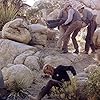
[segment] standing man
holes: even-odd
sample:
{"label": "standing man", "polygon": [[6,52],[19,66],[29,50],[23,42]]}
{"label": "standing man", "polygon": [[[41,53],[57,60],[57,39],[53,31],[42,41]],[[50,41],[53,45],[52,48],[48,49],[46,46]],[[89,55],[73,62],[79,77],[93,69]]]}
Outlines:
{"label": "standing man", "polygon": [[68,4],[63,7],[66,8],[68,12],[68,17],[64,24],[62,25],[64,26],[68,25],[68,27],[64,34],[62,35],[61,39],[63,42],[63,44],[62,49],[63,53],[67,53],[68,51],[68,44],[70,37],[71,33],[73,33],[72,36],[72,40],[75,50],[75,52],[73,52],[78,54],[79,52],[78,44],[76,40],[76,37],[78,33],[82,27],[82,23],[80,13],[79,15],[78,11],[77,11],[70,5]]}
{"label": "standing man", "polygon": [[59,28],[60,33],[59,38],[57,42],[57,48],[59,48],[59,50],[62,46],[62,42],[63,42],[62,38],[61,38],[67,29],[68,27],[68,25],[64,26],[61,24],[65,24],[63,23],[67,20],[68,16],[67,6],[68,6],[67,4],[64,8],[63,6],[63,8],[60,12],[59,17],[58,15],[58,19],[61,19],[59,23],[60,23],[58,28]]}
{"label": "standing man", "polygon": [[79,7],[78,8],[79,12],[83,15],[82,20],[82,21],[86,23],[87,26],[88,24],[87,31],[87,35],[85,41],[86,41],[85,46],[85,54],[88,54],[90,46],[92,50],[92,53],[95,53],[95,47],[93,41],[93,35],[97,27],[97,24],[95,20],[95,15],[94,15],[88,10],[83,7],[85,6],[81,6]]}

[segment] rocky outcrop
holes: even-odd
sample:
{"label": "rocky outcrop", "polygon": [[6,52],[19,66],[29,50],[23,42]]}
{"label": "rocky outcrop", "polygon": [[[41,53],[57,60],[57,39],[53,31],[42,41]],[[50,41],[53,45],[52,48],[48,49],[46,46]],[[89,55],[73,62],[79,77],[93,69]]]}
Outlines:
{"label": "rocky outcrop", "polygon": [[96,48],[100,48],[100,29],[97,29],[94,34],[93,38],[93,42],[94,42]]}
{"label": "rocky outcrop", "polygon": [[30,24],[29,26],[28,24],[29,30],[31,33],[37,32],[35,33],[42,33],[46,34],[47,30],[47,27],[43,25],[39,24]]}
{"label": "rocky outcrop", "polygon": [[45,34],[37,33],[33,33],[32,35],[31,33],[32,39],[30,43],[32,45],[39,45],[46,46],[47,42],[47,35]]}
{"label": "rocky outcrop", "polygon": [[29,26],[29,30],[31,34],[32,39],[31,40],[30,44],[33,45],[41,45],[46,46],[47,42],[47,40],[54,40],[55,38],[56,31],[52,30],[51,30],[45,26],[40,24],[30,24],[32,25],[27,25]]}
{"label": "rocky outcrop", "polygon": [[19,89],[17,88],[25,89],[31,86],[33,81],[35,78],[34,79],[32,71],[25,66],[26,65],[20,64],[16,64],[18,65],[12,65],[11,67],[2,69],[2,73],[4,77],[4,80],[6,85],[9,89],[14,90]]}
{"label": "rocky outcrop", "polygon": [[19,42],[25,43],[25,44],[29,43],[30,39],[31,41],[31,36],[29,31],[27,29],[27,24],[24,23],[23,20],[24,19],[18,18],[5,24],[2,30],[2,37],[8,39],[13,40]]}
{"label": "rocky outcrop", "polygon": [[37,48],[30,46],[20,43],[15,42],[10,40],[4,39],[0,39],[0,69],[2,69],[2,68],[7,66],[9,63],[14,64],[15,63],[16,64],[20,63],[19,64],[21,63],[22,64],[25,58],[29,55],[30,55],[34,54],[37,50]]}
{"label": "rocky outcrop", "polygon": [[53,11],[47,16],[47,20],[53,20],[57,19],[60,13],[60,9],[56,9]]}
{"label": "rocky outcrop", "polygon": [[48,55],[50,56],[46,56],[44,59],[44,64],[49,64],[55,67],[57,67],[59,65],[71,65],[71,60],[66,58],[65,56],[61,56],[57,55],[58,56]]}
{"label": "rocky outcrop", "polygon": [[43,60],[45,65],[46,64],[49,64],[55,67],[56,67],[61,64],[64,65],[70,66],[70,65],[74,66],[76,70],[78,73],[84,71],[84,68],[88,67],[89,65],[95,63],[95,61],[91,56],[83,54],[78,55],[70,53],[66,54],[64,54],[52,55],[46,56]]}
{"label": "rocky outcrop", "polygon": [[36,71],[40,71],[39,58],[38,57],[33,55],[34,56],[29,56],[25,59],[24,64],[24,65],[29,66],[27,67],[33,71],[36,70]]}

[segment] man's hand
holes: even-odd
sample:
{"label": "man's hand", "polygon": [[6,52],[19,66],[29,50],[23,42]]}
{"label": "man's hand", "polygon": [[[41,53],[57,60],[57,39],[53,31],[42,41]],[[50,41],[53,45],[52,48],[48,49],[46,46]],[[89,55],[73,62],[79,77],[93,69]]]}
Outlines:
{"label": "man's hand", "polygon": [[82,21],[82,28],[87,26],[87,24],[86,23]]}
{"label": "man's hand", "polygon": [[66,26],[68,24],[65,23],[63,24],[62,25],[62,26]]}

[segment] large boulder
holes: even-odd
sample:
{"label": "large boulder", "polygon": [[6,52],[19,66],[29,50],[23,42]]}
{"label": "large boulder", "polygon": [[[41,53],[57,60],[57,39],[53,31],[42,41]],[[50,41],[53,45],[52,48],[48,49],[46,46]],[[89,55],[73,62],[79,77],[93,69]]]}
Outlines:
{"label": "large boulder", "polygon": [[31,50],[27,50],[29,51],[26,51],[22,53],[17,56],[16,57],[14,60],[14,64],[24,64],[25,60],[28,56],[32,56],[35,52]]}
{"label": "large boulder", "polygon": [[58,53],[61,51],[59,51],[54,48],[50,49],[50,48],[47,49],[40,52],[36,52],[34,55],[38,57],[39,57],[39,62],[40,62],[42,67],[45,65],[49,64],[50,65],[56,67],[59,65],[62,65],[60,64],[70,66],[70,65],[74,66],[75,70],[76,68],[77,73],[83,72],[84,70],[84,68],[86,68],[91,64],[93,64],[97,62],[93,57],[92,55],[83,54],[81,53],[77,55],[78,54],[72,53],[68,53],[64,54]]}
{"label": "large boulder", "polygon": [[47,16],[47,20],[53,20],[57,19],[60,13],[60,9],[56,9],[53,11]]}
{"label": "large boulder", "polygon": [[44,59],[44,63],[45,65],[48,64],[54,66],[52,67],[57,67],[59,65],[71,65],[71,61],[65,57],[63,56],[55,55],[57,56],[50,55],[48,57],[47,55]]}
{"label": "large boulder", "polygon": [[11,67],[4,69],[6,68],[2,69],[2,71],[4,79],[4,81],[7,87],[10,89],[16,90],[17,89],[25,89],[31,86],[32,83],[35,78],[34,79],[32,71],[25,66],[26,65],[20,64],[16,64],[18,65],[12,65]]}
{"label": "large boulder", "polygon": [[99,65],[100,63],[100,49],[98,49],[97,51],[96,49],[96,54],[93,56],[95,56],[95,60],[98,61]]}
{"label": "large boulder", "polygon": [[[30,39],[31,41],[31,36],[29,31],[27,29],[28,26],[26,26],[28,25],[23,22],[23,19],[19,18],[16,19],[11,21],[5,24],[2,30],[2,37],[8,39],[9,39],[20,42],[28,44],[26,43],[29,43]],[[22,25],[23,27],[24,28],[21,27]]]}
{"label": "large boulder", "polygon": [[[9,63],[14,64],[12,63],[17,63],[17,64],[24,61],[25,58],[29,55],[30,55],[34,54],[37,50],[37,48],[30,46],[20,43],[15,42],[10,40],[2,39],[0,39],[0,69],[2,69],[2,68],[7,66]],[[19,61],[20,60],[22,61]]]}
{"label": "large boulder", "polygon": [[49,64],[55,67],[56,67],[61,64],[64,65],[70,66],[70,65],[74,66],[75,70],[76,68],[77,73],[79,73],[85,70],[83,69],[87,67],[91,64],[94,64],[96,61],[89,55],[83,54],[77,55],[72,53],[68,53],[66,54],[55,54],[49,55],[45,57],[44,56],[43,63],[45,64]]}
{"label": "large boulder", "polygon": [[47,42],[47,35],[45,34],[37,33],[33,33],[32,35],[31,33],[32,39],[30,43],[32,45],[39,45],[46,46]]}
{"label": "large boulder", "polygon": [[33,71],[36,70],[34,71],[39,71],[40,70],[39,59],[38,57],[33,55],[34,56],[29,56],[25,59],[24,64],[24,65],[29,66],[27,67]]}
{"label": "large boulder", "polygon": [[94,43],[96,48],[100,48],[100,29],[97,29],[94,34],[93,39]]}
{"label": "large boulder", "polygon": [[40,24],[30,24],[32,25],[27,25],[29,26],[29,30],[31,34],[32,40],[31,38],[30,45],[35,45],[33,44],[37,45],[41,45],[46,46],[47,42],[47,40],[54,40],[55,38],[55,34],[56,36],[57,31],[53,30],[51,30],[45,26]]}
{"label": "large boulder", "polygon": [[30,32],[35,33],[33,32],[38,32],[46,34],[47,30],[47,27],[43,25],[39,24],[31,24],[29,25],[28,25]]}

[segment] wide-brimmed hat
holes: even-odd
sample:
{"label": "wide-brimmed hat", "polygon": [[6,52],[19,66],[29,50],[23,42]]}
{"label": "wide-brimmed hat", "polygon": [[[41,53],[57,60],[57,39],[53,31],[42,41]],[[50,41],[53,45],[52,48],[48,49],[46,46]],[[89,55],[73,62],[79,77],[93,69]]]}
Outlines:
{"label": "wide-brimmed hat", "polygon": [[65,3],[64,7],[62,8],[66,9],[70,6],[72,5],[69,3]]}
{"label": "wide-brimmed hat", "polygon": [[84,5],[80,5],[76,8],[79,10],[85,7]]}

